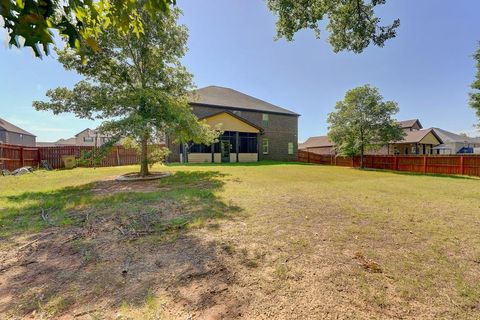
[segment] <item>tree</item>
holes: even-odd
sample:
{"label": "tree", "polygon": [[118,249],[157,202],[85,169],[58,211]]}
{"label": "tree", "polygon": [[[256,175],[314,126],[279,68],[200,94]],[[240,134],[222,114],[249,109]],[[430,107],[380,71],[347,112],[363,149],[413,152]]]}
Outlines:
{"label": "tree", "polygon": [[353,157],[360,154],[361,160],[361,168],[364,168],[364,154],[366,150],[383,146],[393,141],[399,141],[403,139],[404,133],[392,117],[399,111],[397,103],[390,101],[384,101],[377,88],[373,88],[367,85],[348,90],[343,101],[336,102],[335,112],[330,113],[328,117],[329,129],[328,135],[330,140],[334,143],[335,147],[340,154]]}
{"label": "tree", "polygon": [[23,45],[32,48],[37,57],[49,53],[49,45],[54,44],[54,38],[52,30],[56,29],[72,48],[76,48],[79,53],[83,54],[86,49],[81,45],[87,45],[93,48],[97,47],[96,40],[104,28],[116,28],[118,32],[125,34],[132,30],[138,34],[143,33],[143,27],[138,9],[138,2],[142,2],[141,8],[148,11],[153,15],[159,12],[167,13],[170,6],[175,4],[176,0],[148,0],[144,1],[132,0],[128,1],[120,0],[32,0],[0,0],[0,15],[4,20],[4,25],[10,37],[10,45],[20,47],[19,37],[23,37],[25,41]]}
{"label": "tree", "polygon": [[154,141],[156,136],[161,135],[175,136],[176,140],[210,144],[217,134],[204,122],[199,122],[188,104],[187,95],[192,86],[192,77],[180,63],[180,58],[184,56],[188,34],[185,26],[177,25],[176,21],[180,14],[179,10],[175,9],[168,15],[160,13],[152,15],[139,4],[138,10],[144,30],[139,37],[132,31],[124,34],[113,28],[106,29],[100,36],[97,50],[90,49],[84,62],[73,49],[67,48],[58,52],[60,61],[67,70],[75,70],[86,78],[75,85],[73,89],[61,87],[46,92],[51,101],[46,102],[34,101],[34,107],[38,110],[51,110],[56,114],[69,111],[82,118],[104,120],[100,130],[113,136],[133,137],[141,145],[141,176],[148,175],[149,156],[147,146]]}
{"label": "tree", "polygon": [[474,58],[476,61],[477,72],[476,75],[476,80],[472,83],[471,87],[473,90],[470,94],[470,100],[469,102],[471,107],[476,110],[476,114],[479,119],[480,119],[480,44],[479,42],[479,47],[475,54],[474,53]]}
{"label": "tree", "polygon": [[400,20],[396,19],[389,25],[384,26],[380,25],[381,19],[375,15],[375,6],[386,4],[386,0],[271,0],[267,0],[267,4],[270,10],[278,15],[277,28],[277,38],[285,37],[289,41],[293,40],[294,34],[301,29],[309,28],[315,31],[317,38],[320,38],[320,28],[319,23],[325,19],[328,19],[327,29],[330,33],[328,40],[333,48],[334,52],[346,50],[360,53],[372,43],[378,46],[383,47],[386,41],[396,36],[396,30],[400,24]]}

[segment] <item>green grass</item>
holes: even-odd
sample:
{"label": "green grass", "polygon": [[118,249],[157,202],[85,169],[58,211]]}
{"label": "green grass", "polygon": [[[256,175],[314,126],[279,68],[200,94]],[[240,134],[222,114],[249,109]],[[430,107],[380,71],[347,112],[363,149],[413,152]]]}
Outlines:
{"label": "green grass", "polygon": [[[306,301],[334,301],[339,309],[346,308],[355,317],[380,318],[387,317],[476,318],[480,312],[480,179],[441,176],[403,175],[392,172],[366,171],[346,168],[288,163],[265,162],[257,164],[205,165],[174,165],[154,169],[174,172],[172,176],[159,181],[155,191],[101,194],[91,191],[97,181],[122,173],[134,171],[137,167],[121,167],[48,172],[42,171],[18,177],[0,177],[0,239],[7,239],[0,244],[0,249],[9,250],[8,239],[35,233],[47,228],[71,228],[85,226],[85,214],[89,219],[110,217],[127,229],[139,230],[148,222],[154,231],[141,241],[158,241],[172,244],[185,231],[197,236],[200,243],[206,234],[217,242],[223,258],[241,281],[243,290],[252,290],[267,297],[274,291],[279,302],[301,305],[295,296],[281,296],[297,289]],[[94,243],[82,240],[70,243],[87,264],[100,263],[96,260]],[[43,304],[50,315],[67,310],[73,302],[57,293]],[[136,314],[150,313],[159,300],[149,290],[144,303]],[[261,310],[269,307],[268,303],[257,297],[259,302],[248,307]],[[131,303],[122,303],[122,312],[132,312]],[[166,218],[154,220],[159,210],[166,213]],[[42,209],[48,213],[49,221],[42,219]]]}

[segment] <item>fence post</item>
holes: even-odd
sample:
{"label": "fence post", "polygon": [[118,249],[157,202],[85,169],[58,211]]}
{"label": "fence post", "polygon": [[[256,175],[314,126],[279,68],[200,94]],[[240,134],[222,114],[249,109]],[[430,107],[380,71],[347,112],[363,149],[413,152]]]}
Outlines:
{"label": "fence post", "polygon": [[461,170],[459,171],[461,171],[461,175],[464,175],[465,173],[464,157],[465,156],[461,156],[460,159]]}
{"label": "fence post", "polygon": [[20,147],[20,157],[21,167],[24,167],[24,148],[22,147]]}
{"label": "fence post", "polygon": [[398,171],[398,158],[395,154],[394,158],[393,169],[394,171]]}
{"label": "fence post", "polygon": [[427,172],[427,158],[425,155],[423,158],[423,171],[425,175]]}
{"label": "fence post", "polygon": [[120,166],[120,159],[119,150],[119,146],[116,146],[117,163],[118,166]]}
{"label": "fence post", "polygon": [[307,163],[310,163],[310,150],[309,152],[307,148]]}

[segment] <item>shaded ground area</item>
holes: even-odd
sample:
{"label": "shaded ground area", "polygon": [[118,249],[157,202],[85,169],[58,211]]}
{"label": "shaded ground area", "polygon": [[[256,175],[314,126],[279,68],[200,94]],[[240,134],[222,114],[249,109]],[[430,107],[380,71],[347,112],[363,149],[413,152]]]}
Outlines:
{"label": "shaded ground area", "polygon": [[85,177],[90,171],[72,171],[59,182],[63,186],[52,190],[34,186],[30,192],[25,192],[28,181],[19,180],[10,188],[0,189],[0,314],[6,318],[123,319],[434,319],[442,318],[480,319],[480,180],[408,175],[330,167],[269,163],[269,166],[175,166],[162,169],[176,172],[171,177],[158,181],[128,185],[110,180],[117,169],[98,169],[95,175]]}

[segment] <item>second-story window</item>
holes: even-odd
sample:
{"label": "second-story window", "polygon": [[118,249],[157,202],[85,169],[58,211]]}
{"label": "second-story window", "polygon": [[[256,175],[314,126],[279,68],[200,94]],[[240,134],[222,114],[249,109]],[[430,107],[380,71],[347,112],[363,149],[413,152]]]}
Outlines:
{"label": "second-story window", "polygon": [[83,141],[86,142],[94,142],[94,137],[83,137]]}
{"label": "second-story window", "polygon": [[269,123],[269,114],[262,114],[262,123],[263,127],[268,127]]}

